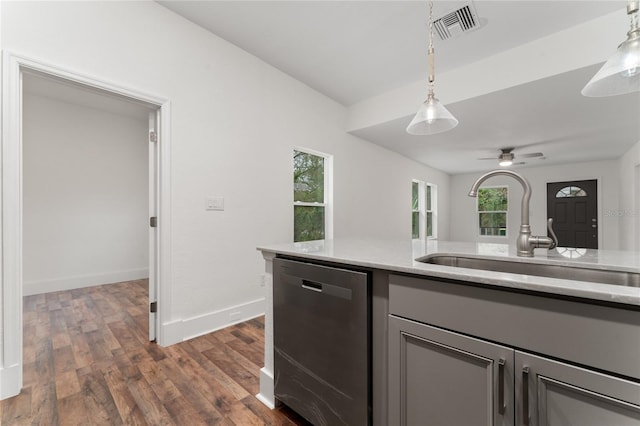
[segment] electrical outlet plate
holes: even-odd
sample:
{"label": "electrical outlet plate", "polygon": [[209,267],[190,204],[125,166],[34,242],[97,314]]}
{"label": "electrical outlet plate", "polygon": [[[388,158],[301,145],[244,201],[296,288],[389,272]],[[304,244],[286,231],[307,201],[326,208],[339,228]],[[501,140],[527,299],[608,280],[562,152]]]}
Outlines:
{"label": "electrical outlet plate", "polygon": [[222,197],[207,197],[205,201],[205,210],[212,211],[223,211],[224,209],[224,198]]}

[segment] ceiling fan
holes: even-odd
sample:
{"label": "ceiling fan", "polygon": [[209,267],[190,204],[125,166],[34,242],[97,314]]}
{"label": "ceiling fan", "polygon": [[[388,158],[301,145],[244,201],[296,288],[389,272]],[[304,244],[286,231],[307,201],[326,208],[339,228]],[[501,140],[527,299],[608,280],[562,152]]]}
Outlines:
{"label": "ceiling fan", "polygon": [[[513,162],[516,156],[513,152],[515,148],[500,148],[501,153],[496,157],[489,157],[477,158],[480,160],[498,160],[499,165],[505,167],[513,165],[518,165],[525,164],[525,162]],[[518,154],[517,157],[519,158],[537,158],[544,159],[544,154],[540,152],[536,152],[532,153]]]}

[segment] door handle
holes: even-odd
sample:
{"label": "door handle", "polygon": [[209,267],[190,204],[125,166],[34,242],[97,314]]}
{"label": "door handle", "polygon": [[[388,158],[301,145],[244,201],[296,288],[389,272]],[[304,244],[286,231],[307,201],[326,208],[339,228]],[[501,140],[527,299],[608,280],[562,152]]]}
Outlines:
{"label": "door handle", "polygon": [[524,366],[522,370],[522,387],[523,385],[522,391],[523,399],[522,403],[523,409],[523,425],[529,426],[530,422],[529,409],[529,376],[530,370],[528,366]]}
{"label": "door handle", "polygon": [[498,410],[499,414],[504,415],[505,413],[506,407],[504,393],[505,389],[504,388],[504,378],[506,359],[500,358],[498,362],[498,379],[499,383],[498,392],[498,403],[499,405]]}

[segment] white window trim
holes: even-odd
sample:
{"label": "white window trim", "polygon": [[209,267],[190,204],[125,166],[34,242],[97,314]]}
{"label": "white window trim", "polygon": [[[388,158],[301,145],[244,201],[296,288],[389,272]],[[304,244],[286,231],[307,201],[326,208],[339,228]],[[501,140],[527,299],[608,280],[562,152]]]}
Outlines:
{"label": "white window trim", "polygon": [[[425,187],[425,235],[426,233],[426,212],[432,212],[432,235],[426,237],[426,239],[433,240],[437,239],[438,235],[438,220],[437,185],[432,183],[426,182]],[[431,187],[431,210],[426,210],[426,186]]]}
{"label": "white window trim", "polygon": [[[485,211],[480,212],[479,207],[479,197],[477,197],[476,204],[476,218],[477,224],[476,229],[480,238],[498,238],[502,239],[507,238],[509,233],[508,229],[509,219],[509,215],[508,213],[510,204],[509,195],[509,185],[495,185],[491,186],[483,186],[478,189],[486,189],[507,188],[507,210]],[[480,232],[480,213],[505,213],[505,235],[482,235]]]}
{"label": "white window trim", "polygon": [[[414,239],[422,240],[426,239],[428,240],[437,239],[437,185],[427,182],[421,181],[417,179],[412,179],[412,188],[414,183],[418,183],[418,211],[419,215],[418,224],[418,238],[411,238]],[[432,236],[426,236],[427,227],[426,190],[427,186],[431,187],[431,208],[430,212],[432,213]],[[415,212],[412,208],[412,213]]]}
{"label": "white window trim", "polygon": [[[333,230],[334,226],[333,213],[333,155],[307,148],[298,146],[293,146],[293,151],[298,151],[324,158],[324,203],[294,201],[293,206],[322,206],[325,210],[325,229],[324,231],[325,239],[333,239]],[[292,159],[291,170],[293,170],[293,161]]]}

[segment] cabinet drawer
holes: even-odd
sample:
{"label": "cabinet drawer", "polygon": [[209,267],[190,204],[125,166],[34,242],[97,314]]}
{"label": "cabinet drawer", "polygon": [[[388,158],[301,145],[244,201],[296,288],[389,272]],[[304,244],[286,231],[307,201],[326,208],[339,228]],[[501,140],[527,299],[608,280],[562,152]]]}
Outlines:
{"label": "cabinet drawer", "polygon": [[638,379],[640,379],[640,312],[552,298],[430,279],[391,275],[389,290],[389,310],[392,314],[504,344]]}

